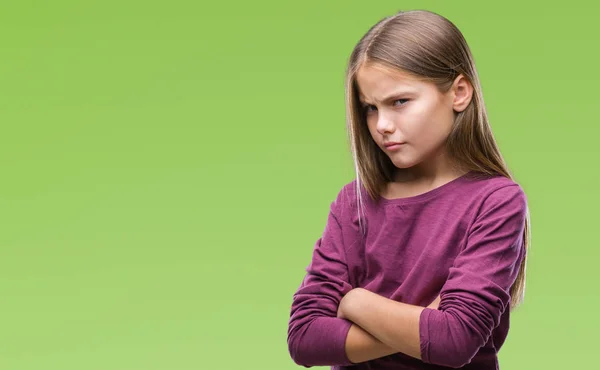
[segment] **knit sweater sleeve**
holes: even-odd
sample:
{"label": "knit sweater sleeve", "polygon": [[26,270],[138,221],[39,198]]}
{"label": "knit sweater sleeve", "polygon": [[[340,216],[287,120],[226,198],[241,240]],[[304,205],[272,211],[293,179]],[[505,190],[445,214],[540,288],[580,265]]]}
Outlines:
{"label": "knit sweater sleeve", "polygon": [[314,245],[311,262],[306,269],[306,274],[300,286],[293,296],[290,318],[288,328],[288,348],[293,361],[306,367],[317,366],[351,365],[345,351],[345,341],[352,322],[337,317],[337,310],[342,297],[352,289],[349,281],[342,234],[341,215],[347,205],[345,193],[346,186],[331,204],[324,232]]}
{"label": "knit sweater sleeve", "polygon": [[516,278],[525,253],[523,234],[527,212],[527,201],[524,193],[519,185],[508,185],[494,191],[486,198],[469,230],[466,246],[456,258],[441,292],[441,301],[438,310],[426,308],[421,314],[420,325],[421,358],[424,362],[456,368],[468,364],[490,337],[494,328],[499,324],[500,318],[504,311],[509,308],[510,298],[510,289]]}

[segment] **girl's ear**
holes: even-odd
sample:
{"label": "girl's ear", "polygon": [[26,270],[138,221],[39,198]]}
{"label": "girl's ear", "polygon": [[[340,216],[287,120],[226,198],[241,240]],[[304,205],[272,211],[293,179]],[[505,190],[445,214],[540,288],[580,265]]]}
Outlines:
{"label": "girl's ear", "polygon": [[473,92],[473,88],[471,84],[468,80],[464,75],[460,74],[455,80],[452,87],[452,91],[454,96],[453,104],[453,108],[455,112],[461,112],[466,109],[470,102],[472,98]]}

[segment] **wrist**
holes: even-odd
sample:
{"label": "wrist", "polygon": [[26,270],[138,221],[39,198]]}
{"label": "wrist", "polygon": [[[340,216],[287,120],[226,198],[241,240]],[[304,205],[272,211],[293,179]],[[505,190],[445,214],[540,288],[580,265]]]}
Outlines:
{"label": "wrist", "polygon": [[363,300],[363,296],[366,290],[361,288],[354,288],[344,296],[342,304],[342,310],[343,316],[352,321],[356,313],[360,311],[360,305]]}

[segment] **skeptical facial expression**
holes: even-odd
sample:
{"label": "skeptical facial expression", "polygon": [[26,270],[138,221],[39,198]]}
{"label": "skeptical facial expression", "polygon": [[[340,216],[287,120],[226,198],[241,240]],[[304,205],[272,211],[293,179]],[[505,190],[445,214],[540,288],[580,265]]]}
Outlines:
{"label": "skeptical facial expression", "polygon": [[408,168],[422,164],[434,159],[445,150],[445,142],[453,126],[455,111],[455,95],[453,89],[446,93],[440,92],[435,84],[418,78],[398,70],[393,70],[371,64],[360,68],[356,76],[360,99],[370,134],[377,145],[391,160],[397,168]]}

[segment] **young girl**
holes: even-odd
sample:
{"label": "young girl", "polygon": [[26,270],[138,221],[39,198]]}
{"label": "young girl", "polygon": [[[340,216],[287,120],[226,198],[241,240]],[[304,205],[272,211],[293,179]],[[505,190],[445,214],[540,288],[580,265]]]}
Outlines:
{"label": "young girl", "polygon": [[316,243],[307,273],[293,299],[288,332],[289,351],[294,361],[303,366],[331,366],[335,369],[439,369],[445,367],[482,370],[498,368],[498,352],[507,337],[510,311],[521,301],[524,290],[526,252],[529,236],[529,217],[526,197],[522,189],[513,179],[499,151],[488,122],[480,85],[471,52],[460,31],[447,19],[429,11],[407,11],[385,18],[372,27],[356,46],[350,57],[346,82],[348,126],[357,178],[344,186],[332,203],[323,235]]}

